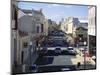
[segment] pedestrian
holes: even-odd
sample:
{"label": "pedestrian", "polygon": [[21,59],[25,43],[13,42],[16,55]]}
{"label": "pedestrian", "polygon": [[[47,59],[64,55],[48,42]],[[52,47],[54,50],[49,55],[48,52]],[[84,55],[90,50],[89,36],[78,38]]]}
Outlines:
{"label": "pedestrian", "polygon": [[81,65],[79,61],[77,64],[77,68],[79,69]]}

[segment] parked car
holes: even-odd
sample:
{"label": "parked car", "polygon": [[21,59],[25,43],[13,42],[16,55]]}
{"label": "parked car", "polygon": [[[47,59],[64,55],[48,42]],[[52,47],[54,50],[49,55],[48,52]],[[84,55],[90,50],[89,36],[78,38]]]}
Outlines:
{"label": "parked car", "polygon": [[42,50],[38,51],[39,55],[45,55],[47,52],[47,47],[43,47]]}
{"label": "parked car", "polygon": [[92,56],[92,61],[93,59],[96,63],[96,56],[94,56],[96,55]]}
{"label": "parked car", "polygon": [[38,66],[34,64],[34,65],[29,66],[29,71],[32,72],[37,72],[38,71],[37,67]]}
{"label": "parked car", "polygon": [[55,52],[57,53],[61,53],[61,48],[55,48]]}
{"label": "parked car", "polygon": [[76,52],[73,47],[69,47],[67,48],[69,53],[76,53]]}

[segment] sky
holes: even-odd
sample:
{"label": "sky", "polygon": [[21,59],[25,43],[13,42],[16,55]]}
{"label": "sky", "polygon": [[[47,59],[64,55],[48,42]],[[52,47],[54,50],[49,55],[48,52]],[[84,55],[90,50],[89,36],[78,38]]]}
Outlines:
{"label": "sky", "polygon": [[65,4],[67,5],[61,4],[55,4],[45,3],[41,3],[27,2],[19,2],[18,5],[19,8],[24,9],[28,9],[33,10],[31,9],[38,10],[42,8],[42,11],[46,18],[50,19],[57,22],[58,24],[60,20],[61,22],[62,18],[66,19],[64,18],[71,17],[78,17],[80,21],[86,21],[87,23],[88,19],[87,16],[88,18],[88,6],[76,5],[71,5]]}

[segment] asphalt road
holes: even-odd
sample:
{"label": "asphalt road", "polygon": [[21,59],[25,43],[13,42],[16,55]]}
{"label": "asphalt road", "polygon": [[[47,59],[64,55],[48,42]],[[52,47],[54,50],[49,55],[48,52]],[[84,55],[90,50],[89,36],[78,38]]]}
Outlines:
{"label": "asphalt road", "polygon": [[[38,68],[37,72],[52,72],[61,71],[65,71],[69,70],[67,71],[71,70],[69,71],[78,70],[91,69],[95,69],[95,65],[91,65],[91,64],[84,65],[84,56],[83,58],[82,53],[78,53],[81,54],[77,56],[76,54],[70,53],[67,51],[66,50],[56,53],[55,50],[47,50],[49,51],[43,50],[45,51],[38,51],[39,56],[35,62],[32,64],[34,64],[38,67],[37,70]],[[69,46],[67,42],[65,42],[65,40],[58,37],[62,37],[66,36],[64,34],[58,35],[59,33],[59,31],[56,35],[52,34],[48,35],[51,36],[53,36],[51,37],[52,39],[52,41],[44,41],[42,45],[44,47],[48,47],[46,48],[51,47],[58,47],[59,45],[59,49],[61,47],[67,47]],[[77,68],[78,63],[80,63],[80,67]],[[53,37],[54,36],[56,36],[56,38]],[[94,63],[93,61],[90,62]],[[78,48],[77,49],[78,51]]]}

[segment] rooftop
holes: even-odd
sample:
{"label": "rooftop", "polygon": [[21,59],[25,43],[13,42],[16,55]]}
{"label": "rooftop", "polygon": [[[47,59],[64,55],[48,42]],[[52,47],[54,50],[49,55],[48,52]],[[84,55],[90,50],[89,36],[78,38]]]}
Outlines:
{"label": "rooftop", "polygon": [[24,13],[29,14],[33,12],[39,14],[43,15],[42,10],[43,9],[37,10],[33,10],[35,9],[30,10],[26,9],[21,9]]}

